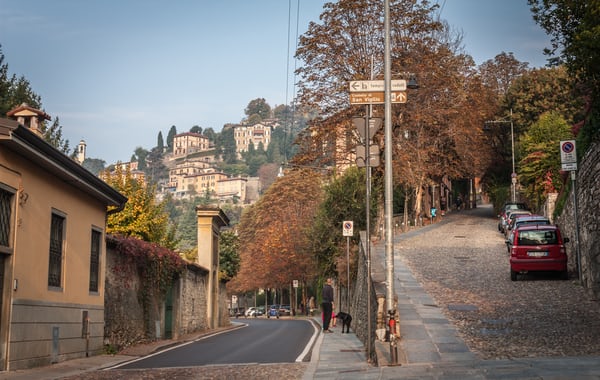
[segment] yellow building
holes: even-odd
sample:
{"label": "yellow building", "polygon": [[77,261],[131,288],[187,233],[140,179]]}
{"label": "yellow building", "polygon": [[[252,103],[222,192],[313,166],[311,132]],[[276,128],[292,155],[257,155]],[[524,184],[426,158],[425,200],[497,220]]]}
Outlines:
{"label": "yellow building", "polygon": [[234,127],[234,137],[236,145],[236,151],[241,158],[241,152],[247,152],[251,143],[257,149],[262,142],[265,151],[271,142],[272,126],[259,123],[253,125],[238,125]]}
{"label": "yellow building", "polygon": [[209,150],[209,140],[206,136],[196,133],[191,132],[188,132],[175,135],[173,141],[173,156],[178,157],[185,156],[192,153]]}
{"label": "yellow building", "polygon": [[114,206],[117,211],[124,207],[127,198],[46,142],[35,131],[45,114],[40,111],[24,108],[7,114],[21,122],[0,117],[0,371],[34,367],[100,353],[103,347],[104,321],[105,238],[107,206]]}

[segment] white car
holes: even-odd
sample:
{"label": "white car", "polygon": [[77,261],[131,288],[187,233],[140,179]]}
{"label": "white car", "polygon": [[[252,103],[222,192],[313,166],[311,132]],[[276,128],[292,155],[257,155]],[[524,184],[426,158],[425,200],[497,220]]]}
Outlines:
{"label": "white car", "polygon": [[259,316],[263,314],[257,307],[250,307],[245,311],[245,315],[246,317],[255,316]]}

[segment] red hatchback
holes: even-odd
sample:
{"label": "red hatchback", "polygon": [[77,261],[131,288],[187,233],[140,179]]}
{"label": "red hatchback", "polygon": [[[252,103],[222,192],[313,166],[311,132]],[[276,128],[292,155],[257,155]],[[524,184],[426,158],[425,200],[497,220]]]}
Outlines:
{"label": "red hatchback", "polygon": [[528,225],[517,228],[508,239],[511,239],[510,260],[510,272],[512,281],[516,281],[518,273],[526,273],[532,271],[552,271],[559,272],[562,279],[568,279],[567,260],[566,247],[563,245],[570,240],[561,236],[560,229],[554,225]]}

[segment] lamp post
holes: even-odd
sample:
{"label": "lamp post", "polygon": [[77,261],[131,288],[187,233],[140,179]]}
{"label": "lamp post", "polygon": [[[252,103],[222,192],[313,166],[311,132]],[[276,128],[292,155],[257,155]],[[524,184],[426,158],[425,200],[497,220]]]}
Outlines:
{"label": "lamp post", "polygon": [[512,163],[511,182],[511,196],[512,202],[516,202],[516,188],[517,176],[515,166],[515,161],[514,138],[514,131],[512,107],[510,110],[510,120],[490,120],[485,122],[486,124],[503,123],[510,123],[511,137],[511,159]]}

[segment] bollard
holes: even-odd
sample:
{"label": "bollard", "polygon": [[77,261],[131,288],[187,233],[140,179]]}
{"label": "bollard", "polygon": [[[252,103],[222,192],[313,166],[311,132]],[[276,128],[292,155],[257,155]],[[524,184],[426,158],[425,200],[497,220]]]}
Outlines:
{"label": "bollard", "polygon": [[393,366],[398,365],[398,357],[396,337],[396,328],[395,311],[390,309],[389,314],[389,318],[388,322],[389,328],[390,353],[391,363],[389,363]]}

